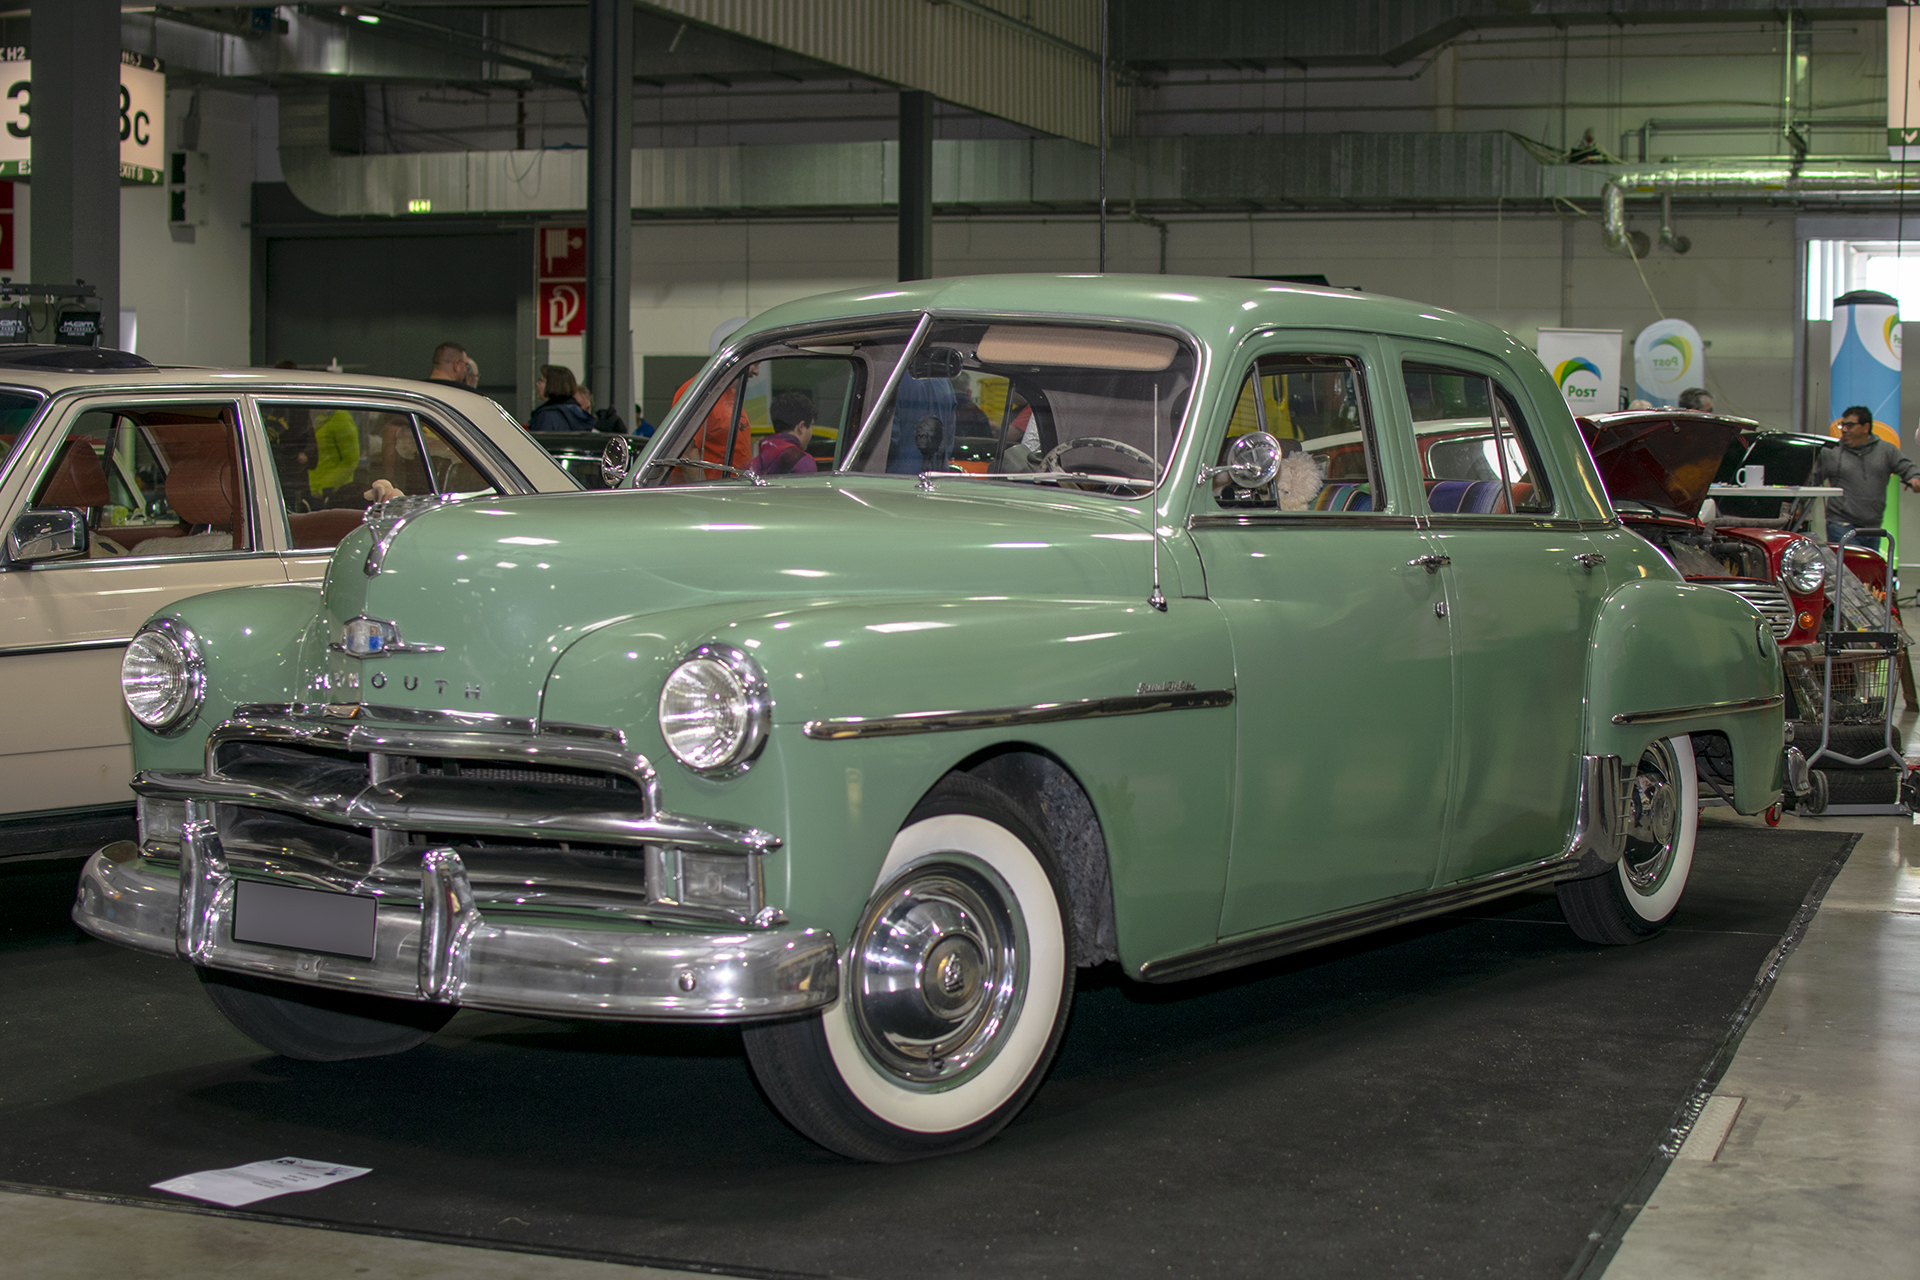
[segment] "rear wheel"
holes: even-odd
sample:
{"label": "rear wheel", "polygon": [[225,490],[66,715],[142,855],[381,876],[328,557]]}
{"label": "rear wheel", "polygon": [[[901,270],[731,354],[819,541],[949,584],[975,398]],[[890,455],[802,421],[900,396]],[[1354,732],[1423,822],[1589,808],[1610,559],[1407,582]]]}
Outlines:
{"label": "rear wheel", "polygon": [[1583,941],[1614,945],[1636,942],[1658,931],[1676,908],[1690,872],[1698,820],[1698,792],[1690,737],[1681,736],[1651,743],[1642,754],[1630,791],[1627,845],[1616,867],[1605,875],[1560,883],[1557,892],[1566,922]]}
{"label": "rear wheel", "polygon": [[983,1143],[1008,1123],[1037,1089],[1064,1033],[1074,980],[1072,941],[1060,904],[1064,897],[1049,849],[1025,815],[1004,793],[968,775],[946,777],[913,812],[890,847],[872,896],[841,958],[839,1000],[818,1017],[746,1029],[744,1042],[756,1077],[773,1105],[802,1134],[840,1154],[862,1160],[893,1162],[960,1151]]}
{"label": "rear wheel", "polygon": [[399,1053],[424,1043],[458,1011],[453,1007],[335,991],[201,967],[196,972],[214,1005],[236,1028],[263,1047],[284,1057],[311,1061],[337,1061]]}

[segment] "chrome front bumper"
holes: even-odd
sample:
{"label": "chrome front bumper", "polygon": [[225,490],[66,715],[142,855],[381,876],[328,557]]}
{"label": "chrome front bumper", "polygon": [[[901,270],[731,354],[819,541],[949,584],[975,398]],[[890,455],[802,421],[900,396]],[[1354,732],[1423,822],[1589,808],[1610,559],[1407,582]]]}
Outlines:
{"label": "chrome front bumper", "polygon": [[96,938],[155,954],[174,955],[203,966],[370,994],[530,1015],[629,1020],[733,1022],[801,1013],[831,1004],[837,993],[837,952],[830,933],[794,927],[713,932],[576,925],[544,919],[487,919],[476,909],[460,857],[450,849],[429,850],[423,857],[419,902],[378,904],[372,959],[303,952],[233,940],[234,883],[214,850],[191,848],[175,875],[122,844],[93,855],[82,872],[73,919]]}

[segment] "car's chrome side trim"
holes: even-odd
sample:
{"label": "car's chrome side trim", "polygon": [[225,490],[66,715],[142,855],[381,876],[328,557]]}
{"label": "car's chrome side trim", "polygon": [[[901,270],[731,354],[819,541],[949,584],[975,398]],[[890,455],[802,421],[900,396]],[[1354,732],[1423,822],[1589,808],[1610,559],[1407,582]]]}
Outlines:
{"label": "car's chrome side trim", "polygon": [[[232,939],[233,883],[218,855],[218,839],[208,836],[203,858],[174,874],[140,857],[116,863],[102,853],[90,859],[82,875],[72,919],[96,938],[157,955],[190,954],[194,962],[214,969],[280,978],[311,986],[538,1016],[657,1021],[735,1022],[805,1013],[831,1004],[838,994],[837,946],[826,930],[774,926],[763,930],[634,927],[612,928],[557,919],[490,917],[472,893],[461,858],[450,848],[428,850],[422,857],[422,878],[434,891],[426,902],[381,902],[376,908],[373,959],[321,955]],[[183,917],[189,925],[184,945],[177,944]]]}
{"label": "car's chrome side trim", "polygon": [[807,738],[832,741],[985,728],[1001,728],[1192,709],[1224,707],[1233,704],[1235,693],[1230,689],[1155,692],[973,711],[939,710],[873,718],[851,717],[805,721],[802,731]]}
{"label": "car's chrome side trim", "polygon": [[131,643],[131,636],[113,639],[76,641],[51,644],[0,647],[0,657],[23,656],[104,649],[125,648]]}
{"label": "car's chrome side trim", "polygon": [[1414,529],[1421,525],[1417,517],[1409,515],[1296,511],[1275,511],[1254,510],[1241,512],[1200,513],[1188,516],[1188,529],[1251,528],[1381,528]]}
{"label": "car's chrome side trim", "polygon": [[1564,855],[1451,885],[1392,898],[1363,907],[1254,934],[1228,938],[1190,952],[1145,963],[1137,976],[1148,983],[1183,981],[1339,941],[1573,877],[1576,864],[1571,856]]}
{"label": "car's chrome side trim", "polygon": [[1676,708],[1616,714],[1611,717],[1612,723],[1623,726],[1667,722],[1702,716],[1737,713],[1769,708],[1784,703],[1784,693],[1764,697],[1716,702]]}

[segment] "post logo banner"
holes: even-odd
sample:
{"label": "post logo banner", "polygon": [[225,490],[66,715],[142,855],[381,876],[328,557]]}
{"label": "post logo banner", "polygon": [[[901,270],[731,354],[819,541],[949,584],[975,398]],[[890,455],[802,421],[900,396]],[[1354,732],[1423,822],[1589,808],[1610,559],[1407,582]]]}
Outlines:
{"label": "post logo banner", "polygon": [[1619,407],[1621,330],[1605,330],[1543,328],[1539,332],[1538,354],[1554,380],[1570,411],[1578,417],[1614,411]]}
{"label": "post logo banner", "polygon": [[1831,329],[1830,404],[1831,420],[1836,423],[1846,408],[1861,404],[1872,410],[1876,433],[1898,445],[1898,425],[1900,414],[1901,350],[1899,304],[1891,295],[1859,289],[1835,300]]}
{"label": "post logo banner", "polygon": [[1704,345],[1696,329],[1683,319],[1660,320],[1641,331],[1634,343],[1635,397],[1646,400],[1657,407],[1674,407],[1684,389],[1705,386]]}

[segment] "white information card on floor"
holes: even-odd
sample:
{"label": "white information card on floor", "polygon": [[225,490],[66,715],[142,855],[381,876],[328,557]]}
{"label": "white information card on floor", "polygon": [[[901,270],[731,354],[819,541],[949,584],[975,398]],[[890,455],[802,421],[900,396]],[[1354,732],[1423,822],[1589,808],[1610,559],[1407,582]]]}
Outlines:
{"label": "white information card on floor", "polygon": [[231,1168],[193,1173],[153,1184],[152,1188],[232,1207],[237,1207],[284,1194],[308,1191],[369,1173],[372,1169],[316,1162],[290,1156]]}

